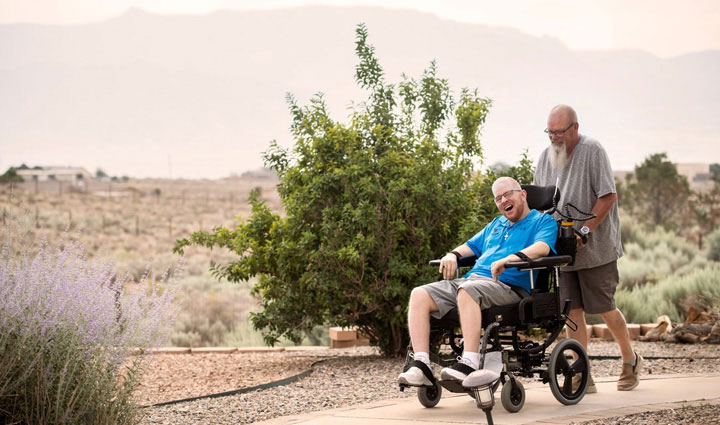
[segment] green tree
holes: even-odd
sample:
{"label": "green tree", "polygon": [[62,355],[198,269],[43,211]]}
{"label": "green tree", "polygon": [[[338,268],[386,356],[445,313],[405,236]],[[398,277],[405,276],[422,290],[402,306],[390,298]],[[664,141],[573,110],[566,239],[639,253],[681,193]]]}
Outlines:
{"label": "green tree", "polygon": [[709,234],[714,232],[720,222],[720,178],[713,177],[713,187],[709,190],[704,192],[700,191],[694,194],[691,204],[694,217],[693,217],[698,229],[698,248],[702,250],[704,237]]}
{"label": "green tree", "polygon": [[104,169],[98,168],[95,173],[95,177],[98,179],[108,178],[108,174],[103,170]]}
{"label": "green tree", "polygon": [[711,178],[713,180],[716,182],[720,182],[720,163],[711,163],[709,167]]}
{"label": "green tree", "polygon": [[17,170],[13,167],[10,167],[4,174],[0,176],[0,183],[12,183],[23,182],[24,180],[21,176],[17,174]]}
{"label": "green tree", "polygon": [[643,163],[635,167],[634,173],[629,173],[626,177],[626,186],[624,192],[624,202],[635,218],[641,222],[655,226],[661,225],[668,229],[676,229],[689,213],[689,200],[691,193],[687,178],[679,174],[675,165],[668,160],[665,153],[655,153],[646,158]]}
{"label": "green tree", "polygon": [[480,178],[473,179],[473,164],[481,158],[480,131],[492,102],[475,92],[464,88],[455,100],[445,79],[437,77],[437,66],[433,61],[418,81],[404,76],[398,85],[387,83],[363,24],[356,28],[356,83],[369,94],[366,101],[353,108],[348,125],[331,119],[321,94],[312,98],[307,106],[300,107],[291,94],[286,97],[292,117],[291,130],[296,142],[292,150],[281,149],[274,141],[264,155],[265,165],[277,171],[280,181],[278,188],[286,215],[273,214],[254,190],[251,196],[252,214],[234,229],[216,228],[211,232],[197,232],[175,244],[176,253],[189,245],[229,248],[240,255],[236,262],[211,267],[214,274],[235,282],[259,276],[253,292],[261,296],[262,310],[250,316],[254,327],[263,331],[267,343],[274,344],[282,336],[297,342],[317,324],[356,325],[386,354],[401,355],[407,346],[406,309],[411,288],[436,279],[436,270],[426,266],[428,260],[435,258],[464,240],[460,230],[466,221],[487,222],[493,215],[471,217],[473,209],[468,207],[468,196]]}

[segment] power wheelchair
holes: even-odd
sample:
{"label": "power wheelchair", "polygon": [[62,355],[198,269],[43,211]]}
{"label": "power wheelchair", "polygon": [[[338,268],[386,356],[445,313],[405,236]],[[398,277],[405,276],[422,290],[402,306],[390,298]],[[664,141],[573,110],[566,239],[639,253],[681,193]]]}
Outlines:
{"label": "power wheelchair", "polygon": [[[525,389],[518,377],[537,378],[544,383],[548,383],[555,398],[564,405],[576,404],[585,396],[590,374],[590,364],[584,347],[575,339],[564,339],[555,345],[548,356],[547,351],[566,325],[576,331],[577,325],[569,318],[570,300],[560,300],[558,284],[560,267],[573,263],[576,250],[576,234],[584,239],[573,227],[575,221],[584,221],[593,217],[593,213],[585,213],[568,203],[562,213],[556,206],[561,195],[555,186],[521,185],[527,193],[528,207],[552,214],[557,211],[560,216],[556,250],[560,255],[506,264],[506,268],[513,267],[530,272],[531,292],[517,291],[522,298],[519,303],[488,308],[482,311],[482,327],[484,331],[479,351],[481,376],[473,379],[478,385],[471,388],[463,387],[461,382],[433,378],[432,385],[417,387],[417,395],[422,406],[433,408],[440,400],[443,389],[456,393],[466,393],[475,399],[478,407],[484,410],[490,424],[495,391],[502,383],[501,402],[506,410],[512,413],[520,411],[525,403]],[[463,353],[463,336],[455,331],[460,327],[458,310],[454,309],[440,319],[431,318],[430,349],[431,361],[442,367],[452,366]],[[532,330],[540,330],[545,336],[541,343],[522,336],[521,332],[527,333]],[[466,257],[458,260],[458,268],[474,266],[476,257]],[[405,359],[404,372],[411,366],[413,354],[411,344]],[[583,216],[570,217],[570,207]],[[432,260],[429,265],[439,266],[441,260]],[[537,279],[533,278],[533,270],[540,270]],[[400,384],[401,391],[409,386]],[[573,376],[578,382],[573,386]]]}

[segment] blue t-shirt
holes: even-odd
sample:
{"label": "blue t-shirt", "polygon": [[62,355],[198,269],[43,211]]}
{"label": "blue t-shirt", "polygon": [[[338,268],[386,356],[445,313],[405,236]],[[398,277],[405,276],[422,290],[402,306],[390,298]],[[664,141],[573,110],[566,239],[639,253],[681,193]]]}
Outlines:
{"label": "blue t-shirt", "polygon": [[[538,241],[545,242],[550,248],[552,253],[555,253],[555,244],[558,230],[556,221],[549,215],[532,209],[528,216],[512,225],[506,217],[498,216],[481,231],[474,236],[466,243],[473,251],[479,257],[474,266],[464,277],[476,274],[492,278],[491,267],[492,263],[527,247]],[[518,286],[530,293],[530,281],[528,271],[520,271],[516,268],[507,269],[499,276],[499,280],[507,284]],[[537,269],[533,277],[537,278]]]}

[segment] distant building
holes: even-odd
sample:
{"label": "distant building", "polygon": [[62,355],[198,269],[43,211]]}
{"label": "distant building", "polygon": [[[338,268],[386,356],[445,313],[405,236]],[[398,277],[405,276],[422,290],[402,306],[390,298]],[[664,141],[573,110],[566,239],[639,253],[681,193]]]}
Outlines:
{"label": "distant building", "polygon": [[69,182],[73,184],[78,184],[86,182],[90,180],[92,176],[88,171],[80,167],[44,167],[40,169],[19,169],[15,172],[27,182],[37,181],[41,182],[48,181],[58,181]]}

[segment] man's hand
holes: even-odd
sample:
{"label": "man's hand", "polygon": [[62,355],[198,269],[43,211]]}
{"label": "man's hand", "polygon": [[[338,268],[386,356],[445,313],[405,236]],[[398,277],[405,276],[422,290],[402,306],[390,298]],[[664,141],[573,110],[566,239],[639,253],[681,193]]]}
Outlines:
{"label": "man's hand", "polygon": [[511,255],[496,261],[491,264],[491,270],[492,276],[495,281],[498,281],[498,277],[505,271],[505,264],[510,261],[517,261],[517,256]]}
{"label": "man's hand", "polygon": [[578,235],[576,235],[576,241],[577,249],[581,249],[585,247],[585,245],[583,242],[582,238]]}
{"label": "man's hand", "polygon": [[447,253],[441,260],[439,271],[442,275],[445,280],[456,279],[457,263],[457,259],[456,255],[451,253]]}

